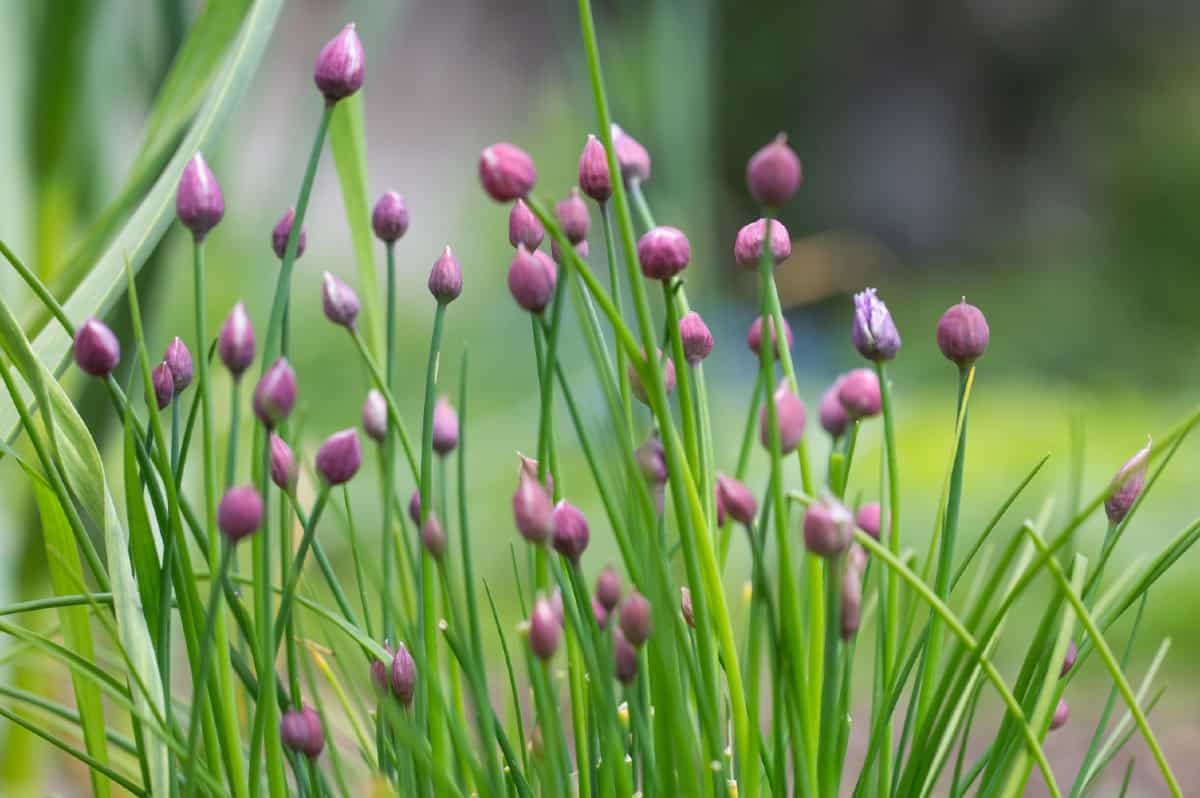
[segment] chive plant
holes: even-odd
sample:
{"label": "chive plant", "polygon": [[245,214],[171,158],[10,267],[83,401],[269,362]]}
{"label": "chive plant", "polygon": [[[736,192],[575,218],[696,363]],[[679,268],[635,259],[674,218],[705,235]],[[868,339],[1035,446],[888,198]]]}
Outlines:
{"label": "chive plant", "polygon": [[[220,184],[198,153],[179,178],[177,217],[193,238],[194,338],[175,337],[152,369],[131,269],[126,273],[140,386],[114,382],[123,347],[100,319],[74,324],[32,272],[11,260],[73,341],[78,368],[104,383],[124,430],[124,512],[109,493],[96,444],[0,299],[0,371],[30,445],[7,449],[36,492],[49,554],[61,565],[54,596],[3,608],[4,619],[55,607],[65,620],[61,637],[0,619],[0,630],[71,671],[75,707],[1,685],[2,715],[87,765],[95,794],[279,796],[358,796],[369,779],[375,795],[598,796],[1009,796],[1022,794],[1037,768],[1051,795],[1085,796],[1135,732],[1142,737],[1169,794],[1182,791],[1148,722],[1165,645],[1135,687],[1126,671],[1150,588],[1200,537],[1200,521],[1187,527],[1143,565],[1112,575],[1105,568],[1140,505],[1198,420],[1199,410],[1136,455],[1072,517],[1012,520],[1007,512],[1047,461],[1036,462],[980,531],[961,527],[969,407],[991,332],[982,311],[964,300],[945,311],[934,337],[956,370],[953,445],[928,548],[914,550],[896,431],[902,392],[887,369],[901,354],[901,335],[883,299],[870,287],[855,296],[850,342],[867,364],[841,375],[819,399],[817,421],[832,443],[824,465],[810,459],[811,425],[774,276],[792,248],[782,217],[802,181],[801,162],[782,134],[748,158],[745,182],[762,215],[737,232],[732,260],[757,276],[759,313],[746,338],[759,367],[738,449],[726,451],[715,434],[704,368],[715,338],[686,292],[692,250],[684,230],[656,223],[647,193],[651,154],[611,119],[590,0],[578,2],[598,132],[582,145],[578,189],[555,205],[538,195],[534,158],[511,142],[485,147],[477,164],[482,188],[509,212],[511,313],[528,313],[537,378],[538,432],[514,470],[510,582],[488,585],[475,575],[472,517],[504,518],[504,508],[476,506],[464,486],[471,431],[465,357],[456,402],[444,394],[442,342],[464,287],[464,271],[448,245],[428,275],[433,315],[419,420],[399,409],[396,273],[409,210],[399,193],[384,193],[368,221],[387,254],[384,351],[374,351],[359,330],[359,296],[338,274],[324,274],[321,305],[371,382],[360,421],[381,466],[379,547],[368,553],[347,488],[365,457],[356,427],[329,432],[308,465],[292,412],[305,380],[288,361],[292,267],[306,245],[305,213],[334,109],[363,86],[364,51],[351,24],[320,50],[314,77],[324,103],[296,201],[270,235],[280,266],[260,353],[253,319],[239,302],[211,340],[206,319],[205,244],[225,214]],[[1070,682],[1095,655],[1113,686],[1079,767],[1054,770],[1045,751],[1046,735],[1070,723]],[[559,356],[567,323],[583,336],[604,409],[603,430],[581,417],[582,396]],[[220,453],[213,407],[213,354],[232,378],[226,444]],[[1005,637],[1014,604],[1049,578],[1038,623]],[[334,569],[321,541],[339,523],[350,539],[354,584]],[[560,450],[570,436],[584,453],[591,482],[564,488]],[[611,534],[622,560],[585,579],[590,539]],[[1109,527],[1098,556],[1084,554],[1075,533],[1102,508]],[[866,425],[883,426],[881,460],[864,464],[855,444]],[[527,620],[515,627],[500,618],[493,591],[514,594]],[[236,447],[243,402],[253,408],[254,444],[248,455]],[[1005,675],[993,657],[1001,643],[1022,647],[1019,671]],[[1135,618],[1118,658],[1108,634],[1131,609]],[[591,258],[589,199],[599,215],[603,260]],[[752,460],[768,467],[761,494],[745,481]],[[747,574],[728,568],[733,546],[750,553]],[[240,384],[258,355],[261,370],[249,397]],[[590,519],[576,505],[598,498],[604,516]],[[196,498],[181,488],[197,469],[204,491]],[[108,642],[92,647],[87,622],[103,629]],[[95,528],[105,531],[106,560],[90,540]],[[998,697],[1000,712],[980,712],[983,698]],[[852,733],[865,753],[848,760]],[[247,539],[250,569],[238,566]]]}

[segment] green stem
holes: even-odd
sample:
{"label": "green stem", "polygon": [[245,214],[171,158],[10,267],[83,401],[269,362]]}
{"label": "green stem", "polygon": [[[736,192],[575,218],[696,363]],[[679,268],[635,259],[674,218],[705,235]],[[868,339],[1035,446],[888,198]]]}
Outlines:
{"label": "green stem", "polygon": [[836,705],[839,689],[838,683],[841,621],[840,615],[841,584],[844,577],[844,556],[839,556],[826,560],[825,600],[826,618],[824,648],[824,678],[822,686],[821,717],[821,739],[824,743],[821,747],[821,784],[824,795],[834,798],[838,795],[840,763],[838,759],[838,746],[831,742],[839,739],[842,719]]}
{"label": "green stem", "polygon": [[[876,361],[875,366],[880,386],[884,433],[885,455],[887,470],[888,502],[882,517],[887,519],[887,548],[897,558],[900,553],[900,525],[901,513],[899,468],[897,454],[893,399],[885,365],[882,361]],[[899,613],[899,577],[895,570],[889,569],[886,576],[886,593],[882,659],[884,675],[883,686],[885,696],[891,692],[898,666]],[[889,784],[891,779],[893,728],[889,712],[880,735],[879,772],[879,784]]]}
{"label": "green stem", "polygon": [[[394,634],[391,612],[394,557],[392,525],[393,503],[390,499],[395,483],[395,443],[394,422],[389,412],[387,422],[384,446],[384,473],[382,547],[382,576],[381,613],[382,633],[385,641],[392,641]],[[394,392],[395,387],[396,353],[395,341],[396,327],[395,251],[394,242],[388,242],[386,249],[387,258],[385,355],[386,359],[385,366],[387,384],[390,392]]]}
{"label": "green stem", "polygon": [[[254,586],[257,607],[259,699],[255,711],[256,729],[251,741],[251,767],[256,767],[256,743],[265,746],[268,788],[272,798],[282,798],[287,793],[283,769],[283,752],[278,732],[279,706],[273,698],[276,692],[275,647],[272,618],[270,524],[269,520],[270,496],[269,461],[261,463],[259,491],[263,501],[264,511],[260,534],[253,538]],[[261,452],[269,459],[269,430],[264,427],[261,439]]]}
{"label": "green stem", "polygon": [[225,490],[232,486],[236,477],[236,459],[240,429],[240,379],[236,377],[231,382],[230,407],[230,421],[227,444],[224,482]]}
{"label": "green stem", "polygon": [[284,635],[284,629],[288,622],[307,553],[312,544],[317,525],[327,503],[332,488],[328,483],[322,482],[304,528],[303,534],[295,556],[287,575],[273,629],[270,656],[273,660]]}

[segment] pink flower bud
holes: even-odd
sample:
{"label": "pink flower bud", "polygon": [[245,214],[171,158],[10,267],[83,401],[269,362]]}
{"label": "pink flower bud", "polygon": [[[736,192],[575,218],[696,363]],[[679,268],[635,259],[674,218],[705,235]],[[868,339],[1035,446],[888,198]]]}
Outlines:
{"label": "pink flower bud", "polygon": [[522,470],[518,487],[512,499],[514,516],[517,528],[524,538],[533,543],[544,543],[550,539],[554,531],[554,523],[553,519],[554,507],[551,499],[542,485],[537,482],[536,477],[530,476],[526,471]]}
{"label": "pink flower bud", "polygon": [[412,494],[408,506],[408,511],[410,519],[416,524],[420,524],[421,518],[421,499],[419,489],[415,489]]}
{"label": "pink flower bud", "polygon": [[877,541],[881,539],[881,531],[882,517],[881,506],[879,502],[872,502],[861,506],[856,514],[855,521],[857,526]]}
{"label": "pink flower bud", "polygon": [[597,578],[595,589],[596,598],[606,610],[611,611],[616,607],[620,600],[622,591],[620,577],[610,563],[601,571]]}
{"label": "pink flower bud", "polygon": [[[734,255],[737,263],[745,269],[757,269],[762,259],[767,221],[764,217],[742,227],[736,235],[734,246]],[[770,248],[773,265],[777,265],[787,259],[791,253],[791,245],[790,236],[785,226],[777,220],[772,220],[771,225]]]}
{"label": "pink flower bud", "polygon": [[840,376],[823,395],[819,407],[819,420],[822,427],[832,438],[839,438],[846,430],[850,423],[850,419],[839,397],[839,393],[844,379]]}
{"label": "pink flower bud", "polygon": [[297,390],[295,373],[285,357],[281,357],[265,372],[256,386],[253,399],[253,405],[256,416],[266,427],[273,428],[287,418],[294,406]]}
{"label": "pink flower bud", "polygon": [[459,431],[457,415],[448,398],[443,396],[438,399],[433,410],[432,433],[432,447],[435,452],[443,457],[454,451],[458,444]]}
{"label": "pink flower bud", "polygon": [[164,361],[154,368],[152,372],[152,382],[157,406],[160,410],[166,408],[174,398],[174,381],[169,365]]}
{"label": "pink flower bud", "polygon": [[686,623],[691,627],[695,627],[694,611],[691,593],[688,587],[682,585],[680,589],[681,597],[681,613]]}
{"label": "pink flower bud", "polygon": [[362,461],[361,447],[357,430],[352,427],[330,435],[318,450],[315,460],[316,470],[325,482],[332,486],[340,485],[346,483],[357,473]]}
{"label": "pink flower bud", "polygon": [[579,160],[578,175],[579,186],[587,195],[598,203],[604,204],[612,195],[612,184],[604,146],[595,135],[589,134]]}
{"label": "pink flower bud", "polygon": [[561,641],[562,629],[550,604],[545,597],[539,596],[535,602],[530,617],[528,635],[529,645],[535,656],[544,661],[552,658],[556,652]]}
{"label": "pink flower bud", "polygon": [[577,188],[572,187],[568,197],[556,204],[555,211],[560,227],[572,245],[576,245],[587,239],[590,223],[590,216],[587,206],[580,196]]}
{"label": "pink flower bud", "polygon": [[852,370],[841,378],[838,398],[850,418],[855,420],[878,415],[881,409],[881,400],[880,385],[876,373],[870,369],[860,368]]}
{"label": "pink flower bud", "polygon": [[637,253],[642,272],[648,279],[667,280],[679,273],[689,264],[691,253],[690,244],[684,233],[676,228],[667,226],[660,226],[652,229],[642,236],[637,243]]}
{"label": "pink flower bud", "polygon": [[272,433],[269,438],[270,456],[270,475],[273,483],[286,493],[291,493],[295,488],[298,479],[299,469],[297,461],[291,448],[279,435]]}
{"label": "pink flower bud", "polygon": [[638,648],[649,639],[652,629],[652,614],[649,601],[635,589],[625,600],[621,607],[619,621],[621,631],[627,640]]}
{"label": "pink flower bud", "polygon": [[110,328],[98,319],[90,318],[77,328],[73,348],[73,352],[76,363],[87,374],[97,377],[105,377],[115,369],[120,359],[120,343]]}
{"label": "pink flower bud", "polygon": [[414,700],[416,676],[416,665],[407,647],[401,641],[391,662],[391,686],[394,693],[405,708],[410,708]]}
{"label": "pink flower bud", "polygon": [[[536,459],[530,458],[519,452],[518,455],[520,462],[520,470],[532,478],[536,480],[538,476],[539,468],[539,463]],[[554,493],[554,482],[552,474],[547,470],[542,481],[545,488],[546,494],[552,496]]]}
{"label": "pink flower bud", "polygon": [[554,293],[557,271],[552,261],[545,257],[543,253],[530,253],[523,243],[519,243],[508,273],[508,284],[510,292],[520,307],[531,313],[541,313],[548,305]]}
{"label": "pink flower bud", "polygon": [[[551,240],[551,251],[553,263],[562,264],[564,261],[564,256],[561,248],[557,240]],[[589,252],[589,246],[587,240],[583,240],[571,247],[576,255],[583,260],[587,259]],[[535,256],[542,253],[534,253]]]}
{"label": "pink flower bud", "polygon": [[479,161],[479,173],[481,182],[486,192],[497,202],[507,202],[528,196],[537,181],[537,173],[533,161],[527,153],[511,143],[502,142],[491,145],[482,151]]}
{"label": "pink flower bud", "polygon": [[449,246],[446,246],[444,252],[437,260],[433,266],[428,281],[428,289],[435,299],[441,304],[446,304],[456,299],[461,293],[463,286],[463,279],[461,269]]}
{"label": "pink flower bud", "polygon": [[[286,252],[286,247],[294,225],[295,211],[290,207],[283,215],[272,231],[271,241],[273,250],[279,259],[284,259]],[[301,258],[305,250],[307,242],[306,230],[303,225],[300,230],[296,244],[295,259]]]}
{"label": "pink flower bud", "polygon": [[514,248],[522,245],[531,252],[536,251],[544,239],[545,230],[541,222],[522,199],[517,199],[513,206],[509,216],[509,241]]}
{"label": "pink flower bud", "polygon": [[976,307],[964,301],[952,306],[946,311],[938,322],[936,335],[939,348],[945,357],[963,368],[969,367],[985,353],[990,337],[989,328],[984,314]]}
{"label": "pink flower bud", "polygon": [[409,227],[409,212],[404,198],[395,191],[389,190],[380,196],[372,211],[372,228],[377,238],[389,245],[403,237]]}
{"label": "pink flower bud", "polygon": [[638,668],[638,656],[635,648],[621,631],[619,627],[615,627],[613,631],[614,665],[616,678],[624,685],[629,686],[636,677]]}
{"label": "pink flower bud", "polygon": [[718,506],[722,514],[731,518],[744,526],[748,527],[754,523],[757,513],[757,502],[752,491],[743,483],[731,477],[719,474],[717,478],[716,493]]}
{"label": "pink flower bud", "polygon": [[651,160],[648,151],[635,139],[620,128],[617,124],[613,123],[611,129],[613,144],[623,179],[630,182],[644,182],[650,177],[651,169]]}
{"label": "pink flower bud", "polygon": [[244,372],[252,363],[255,355],[256,343],[254,330],[250,319],[242,302],[238,302],[232,309],[221,327],[218,339],[218,353],[222,361],[235,379],[239,379]]}
{"label": "pink flower bud", "polygon": [[[664,356],[661,350],[655,350],[660,363],[665,391],[668,395],[673,392],[676,382],[676,375],[674,363],[670,357]],[[636,369],[630,364],[628,371],[630,386],[635,397],[644,404],[649,405],[648,393]]]}
{"label": "pink flower bud", "polygon": [[593,616],[598,627],[602,629],[608,625],[609,617],[609,610],[600,602],[598,598],[593,597],[591,601]]}
{"label": "pink flower bud", "polygon": [[1105,502],[1105,513],[1112,524],[1121,523],[1144,489],[1149,456],[1152,444],[1148,441],[1147,445],[1136,453],[1119,469],[1112,482],[1111,491]]}
{"label": "pink flower bud", "polygon": [[253,486],[246,485],[231,488],[225,492],[219,504],[217,512],[217,523],[220,530],[230,542],[235,544],[255,532],[261,524],[264,511],[264,506],[261,496]]}
{"label": "pink flower bud", "polygon": [[168,366],[173,380],[174,394],[178,395],[184,391],[192,382],[194,370],[192,358],[190,353],[182,339],[176,336],[168,346],[165,353],[163,362]]}
{"label": "pink flower bud", "polygon": [[685,357],[688,364],[694,366],[706,358],[712,352],[714,341],[712,334],[700,315],[694,311],[689,311],[679,320],[679,330]]}
{"label": "pink flower bud", "polygon": [[[762,337],[763,317],[759,316],[752,322],[747,334],[747,346],[756,356],[760,355]],[[771,336],[771,343],[775,359],[779,359],[779,351],[778,342],[775,335],[774,322],[773,318],[768,318],[767,323]],[[784,318],[783,325],[788,348],[790,353],[794,340],[794,336],[789,323]]]}
{"label": "pink flower bud", "polygon": [[356,32],[355,25],[352,23],[345,26],[336,36],[323,46],[317,58],[314,70],[314,81],[328,103],[332,104],[352,95],[360,89],[364,81],[365,65],[365,55],[362,44]]}
{"label": "pink flower bud", "polygon": [[844,641],[850,640],[857,632],[861,624],[863,595],[862,572],[848,560],[841,584],[840,606],[841,636]]}
{"label": "pink flower bud", "polygon": [[578,508],[563,500],[555,506],[552,518],[554,528],[552,541],[554,549],[573,563],[577,564],[588,545],[590,536],[588,524],[585,516]]}
{"label": "pink flower bud", "polygon": [[378,390],[371,388],[368,393],[362,407],[362,424],[367,435],[378,443],[384,442],[387,430],[388,410],[386,399]]}
{"label": "pink flower bud", "polygon": [[178,185],[176,204],[177,217],[184,226],[192,232],[194,239],[198,242],[204,239],[208,232],[220,222],[224,213],[224,201],[219,184],[200,153],[196,153],[184,169]]}
{"label": "pink flower bud", "polygon": [[642,473],[646,480],[653,485],[660,485],[666,482],[668,478],[668,472],[663,444],[657,435],[651,435],[635,452],[635,458]]}
{"label": "pink flower bud", "polygon": [[294,709],[286,711],[282,716],[280,722],[280,738],[284,747],[302,754],[311,759],[316,759],[323,750],[325,743],[325,736],[318,713],[311,706],[298,710]]}
{"label": "pink flower bud", "polygon": [[1064,697],[1060,699],[1052,716],[1049,728],[1053,732],[1066,725],[1069,717],[1069,707]]}
{"label": "pink flower bud", "polygon": [[[790,388],[785,379],[777,385],[774,394],[774,400],[781,444],[782,454],[789,454],[797,448],[803,436],[806,420],[806,409],[803,402]],[[770,426],[767,406],[765,402],[760,411],[760,440],[765,448],[770,448]]]}
{"label": "pink flower bud", "polygon": [[440,560],[444,554],[447,546],[447,538],[443,528],[436,515],[431,513],[420,527],[420,537],[422,545],[429,554],[436,560]]}
{"label": "pink flower bud", "polygon": [[751,194],[757,201],[766,206],[775,207],[783,205],[794,195],[802,180],[802,169],[800,160],[794,151],[788,146],[786,135],[781,132],[774,140],[756,152],[748,161],[746,172],[747,184]]}
{"label": "pink flower bud", "polygon": [[900,349],[901,340],[893,319],[884,302],[877,297],[876,288],[867,288],[854,296],[855,315],[852,327],[852,342],[862,356],[873,361],[884,361],[893,359]]}
{"label": "pink flower bud", "polygon": [[327,270],[323,275],[322,292],[322,307],[327,318],[333,323],[344,327],[350,330],[354,329],[356,319],[360,309],[360,303],[356,294],[351,287]]}
{"label": "pink flower bud", "polygon": [[1069,643],[1060,671],[1060,678],[1066,675],[1074,665],[1077,659],[1078,652],[1076,643],[1073,638]]}
{"label": "pink flower bud", "polygon": [[848,509],[834,499],[827,497],[809,506],[806,510],[803,529],[805,544],[810,553],[823,557],[833,557],[846,551],[852,539],[853,518]]}

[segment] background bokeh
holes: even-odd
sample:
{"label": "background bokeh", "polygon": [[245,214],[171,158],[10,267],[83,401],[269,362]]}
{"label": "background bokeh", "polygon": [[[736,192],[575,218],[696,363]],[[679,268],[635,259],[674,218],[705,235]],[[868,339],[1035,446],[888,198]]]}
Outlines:
{"label": "background bokeh", "polygon": [[[793,235],[793,257],[778,270],[784,304],[797,336],[796,363],[811,406],[836,373],[857,363],[848,335],[851,291],[876,284],[894,312],[906,345],[894,367],[911,544],[922,550],[950,454],[955,374],[934,347],[933,328],[944,308],[964,295],[988,313],[993,342],[979,370],[971,416],[963,533],[970,540],[1021,476],[1047,452],[1051,463],[1011,513],[1009,527],[1042,511],[1059,520],[1074,507],[1073,462],[1086,498],[1100,490],[1125,458],[1195,405],[1200,174],[1200,9],[1195,4],[998,0],[830,3],[626,0],[599,4],[603,54],[615,116],[654,156],[654,173],[646,189],[658,220],[685,229],[696,253],[687,277],[692,299],[717,335],[710,368],[720,462],[731,469],[756,366],[742,342],[755,305],[754,282],[731,260],[732,234],[755,214],[742,180],[746,156],[782,129],[805,163],[806,185],[781,216]],[[511,527],[507,507],[518,450],[535,448],[535,380],[527,323],[505,291],[507,214],[479,191],[474,168],[479,149],[496,140],[515,140],[535,155],[541,195],[557,199],[572,184],[579,149],[595,122],[572,3],[550,0],[292,1],[283,12],[262,68],[209,160],[225,188],[227,219],[210,241],[210,328],[242,297],[257,322],[265,321],[277,263],[268,246],[270,227],[294,198],[320,104],[309,78],[316,49],[347,19],[356,19],[367,51],[366,115],[371,195],[393,187],[405,194],[414,221],[398,250],[402,275],[403,405],[416,423],[432,304],[423,288],[428,266],[449,242],[464,266],[466,293],[452,308],[442,383],[456,393],[460,356],[470,356],[470,489],[482,576],[505,595]],[[196,9],[188,0],[0,4],[0,236],[49,280],[118,187],[137,148],[146,110]],[[319,280],[323,270],[354,278],[353,254],[336,177],[328,156],[320,169],[308,218],[309,250],[296,268],[294,317],[303,424],[311,442],[356,422],[367,382],[344,335],[319,315]],[[1200,745],[1200,693],[1192,682],[1200,646],[1194,613],[1200,564],[1193,553],[1153,591],[1133,667],[1137,675],[1164,635],[1174,640],[1165,671],[1173,690],[1153,715],[1187,785],[1200,788],[1200,771],[1185,755]],[[1117,569],[1148,555],[1199,513],[1196,441],[1185,446],[1117,552]],[[0,541],[0,598],[7,601],[46,593],[43,558],[24,485],[6,461]],[[155,342],[193,329],[185,237],[172,231],[141,276]],[[569,484],[594,520],[590,571],[617,557],[571,436],[563,433]],[[867,499],[878,494],[878,430],[865,432],[854,487]],[[575,335],[564,345],[585,411],[602,420]],[[1082,719],[1097,715],[1106,684],[1096,662],[1071,705]],[[6,779],[37,770],[45,752],[27,742],[7,746]],[[113,421],[86,385],[67,372],[98,430]],[[1087,743],[1083,730],[1049,743],[1066,768]],[[359,525],[377,530],[371,480],[360,480]],[[1098,521],[1084,529],[1083,550],[1095,552],[1104,527]],[[732,586],[747,574],[744,552],[730,568]],[[327,546],[346,554],[333,523]],[[18,292],[15,276],[5,272],[0,287]],[[594,262],[603,269],[602,246],[594,233]]]}

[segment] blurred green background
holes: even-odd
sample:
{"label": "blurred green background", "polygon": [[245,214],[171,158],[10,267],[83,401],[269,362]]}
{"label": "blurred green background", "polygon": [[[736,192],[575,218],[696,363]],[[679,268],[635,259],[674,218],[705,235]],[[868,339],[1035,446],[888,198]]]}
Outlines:
{"label": "blurred green background", "polygon": [[[833,4],[723,0],[627,0],[598,4],[604,60],[616,118],[653,153],[654,173],[645,189],[659,221],[685,229],[694,244],[688,291],[718,338],[709,370],[721,466],[731,471],[756,365],[742,343],[755,306],[754,284],[731,260],[732,234],[756,214],[742,181],[746,156],[782,129],[805,163],[806,185],[782,215],[795,243],[778,276],[810,408],[836,373],[857,364],[848,333],[851,291],[877,284],[906,342],[895,368],[910,543],[922,551],[950,454],[955,374],[934,347],[933,328],[944,308],[964,295],[988,313],[993,342],[979,369],[971,417],[963,533],[970,540],[1011,487],[1045,453],[1053,457],[1001,531],[1040,511],[1048,497],[1059,520],[1072,508],[1071,463],[1081,465],[1085,498],[1100,490],[1125,458],[1195,405],[1200,177],[1200,9],[1195,4],[988,0]],[[228,216],[210,240],[210,329],[240,297],[263,324],[278,263],[269,249],[269,229],[294,199],[320,103],[309,77],[315,52],[344,21],[357,20],[368,58],[365,98],[371,196],[393,187],[407,196],[413,227],[400,245],[404,406],[416,425],[432,304],[423,288],[429,265],[448,242],[464,266],[466,290],[451,310],[442,384],[456,394],[459,356],[470,351],[470,491],[482,576],[505,594],[515,451],[535,448],[535,378],[527,324],[506,293],[506,210],[487,201],[476,182],[478,150],[495,140],[514,140],[535,155],[541,196],[559,198],[573,182],[578,151],[595,124],[572,3],[552,0],[370,2],[294,0],[284,10],[260,72],[208,158],[224,187]],[[190,0],[0,3],[0,165],[0,237],[51,281],[129,170],[151,102],[200,4]],[[293,316],[308,452],[328,432],[356,423],[367,382],[344,335],[319,315],[319,283],[325,269],[353,282],[355,266],[336,176],[328,155],[318,176],[308,222],[309,251],[297,265]],[[1200,785],[1200,770],[1179,757],[1200,744],[1200,694],[1191,683],[1200,643],[1190,608],[1200,597],[1193,554],[1152,592],[1138,662],[1144,664],[1161,636],[1171,636],[1171,698],[1154,715],[1185,784]],[[1185,446],[1117,552],[1119,567],[1149,554],[1196,515],[1197,441]],[[5,462],[8,490],[0,517],[0,602],[44,594],[44,562],[23,483]],[[172,230],[142,273],[154,342],[193,329],[185,237]],[[594,519],[589,572],[617,557],[573,440],[564,424],[568,492]],[[867,428],[853,487],[867,500],[878,495],[878,430]],[[589,418],[603,424],[580,340],[573,334],[564,346]],[[373,476],[358,480],[357,520],[364,530],[377,529]],[[113,422],[97,395],[68,370],[98,430]],[[5,764],[8,779],[40,767],[14,737]],[[1082,717],[1102,701],[1103,675],[1094,667],[1095,701],[1078,701]],[[1095,551],[1104,528],[1096,521],[1083,532],[1084,549]],[[749,573],[741,551],[729,570],[731,586]],[[1065,761],[1087,742],[1051,741]],[[327,546],[345,556],[338,525],[329,525]],[[0,287],[18,293],[16,276],[5,271]],[[604,267],[597,229],[592,260]]]}

